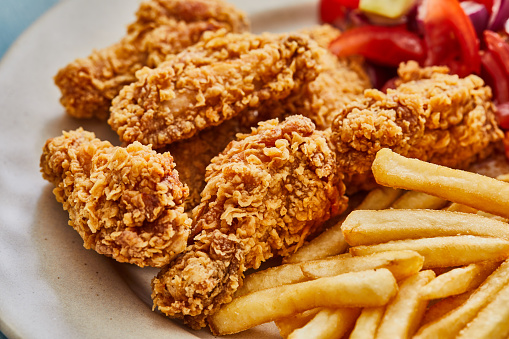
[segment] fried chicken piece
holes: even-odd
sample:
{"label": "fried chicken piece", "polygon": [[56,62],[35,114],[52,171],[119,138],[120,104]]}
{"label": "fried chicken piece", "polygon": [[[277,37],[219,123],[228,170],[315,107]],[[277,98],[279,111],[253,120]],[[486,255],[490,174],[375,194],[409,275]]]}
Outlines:
{"label": "fried chicken piece", "polygon": [[205,34],[201,41],[178,54],[170,57],[155,69],[144,68],[136,73],[138,81],[126,86],[114,100],[108,122],[119,135],[121,140],[128,143],[138,141],[144,144],[152,144],[154,148],[159,148],[176,141],[188,138],[207,127],[217,125],[237,115],[243,111],[255,108],[268,101],[275,101],[283,99],[317,76],[319,66],[316,61],[324,51],[312,40],[302,35],[294,34],[277,35],[268,33],[260,35],[227,33],[222,31],[216,34]]}
{"label": "fried chicken piece", "polygon": [[477,160],[488,157],[504,137],[496,122],[491,91],[478,76],[472,74],[462,79],[455,75],[449,75],[446,67],[420,68],[416,62],[409,62],[400,66],[398,73],[400,78],[395,89],[389,89],[386,94],[375,89],[367,90],[363,99],[353,102],[338,114],[332,126],[332,139],[338,153],[337,157],[340,170],[346,173],[369,173],[377,151],[383,148],[389,148],[402,155],[455,168],[465,168]]}
{"label": "fried chicken piece", "polygon": [[40,164],[43,177],[55,185],[54,193],[57,199],[69,213],[70,218],[69,223],[80,235],[84,241],[84,247],[113,258],[120,262],[132,263],[142,267],[146,266],[161,267],[167,264],[179,253],[185,249],[190,231],[191,220],[184,212],[183,203],[189,191],[179,180],[172,157],[169,153],[158,154],[149,147],[136,143],[130,145],[126,148],[112,146],[109,142],[97,139],[93,133],[80,130],[64,132],[63,136],[49,139],[44,146]]}
{"label": "fried chicken piece", "polygon": [[86,118],[97,117],[103,119],[108,119],[111,101],[124,86],[136,80],[135,72],[145,66],[154,67],[164,60],[166,55],[176,53],[197,42],[205,31],[213,31],[221,29],[226,29],[233,32],[243,32],[249,30],[249,23],[244,13],[227,4],[221,0],[151,0],[142,2],[136,14],[136,21],[127,27],[127,35],[114,45],[95,51],[86,58],[76,60],[59,71],[54,79],[62,94],[60,101],[70,115],[80,118]]}
{"label": "fried chicken piece", "polygon": [[340,31],[329,25],[320,25],[300,31],[315,40],[325,51],[320,59],[321,70],[316,79],[302,86],[300,91],[284,100],[270,103],[259,108],[260,114],[268,119],[278,117],[282,118],[296,114],[303,115],[311,119],[319,130],[324,130],[330,127],[336,112],[352,101],[362,97],[364,90],[372,87],[368,76],[364,68],[364,60],[358,57],[344,58],[338,58],[327,50],[329,43],[339,35]]}
{"label": "fried chicken piece", "polygon": [[179,176],[180,180],[189,187],[189,195],[184,204],[185,210],[189,212],[200,203],[200,194],[205,186],[205,178],[206,168],[212,159],[225,149],[228,144],[235,139],[236,133],[249,133],[250,127],[242,122],[237,117],[224,122],[217,126],[213,126],[200,132],[191,138],[173,143],[157,151],[168,151],[173,156]]}
{"label": "fried chicken piece", "polygon": [[201,203],[193,210],[193,227],[194,243],[158,274],[152,281],[154,307],[173,318],[182,318],[192,329],[206,326],[206,317],[214,312],[223,304],[231,301],[233,294],[242,283],[244,271],[249,268],[258,268],[263,261],[276,255],[287,255],[300,247],[308,236],[320,230],[325,221],[343,211],[347,204],[341,175],[336,171],[335,156],[322,132],[316,130],[311,120],[302,116],[293,116],[280,123],[276,119],[263,122],[250,134],[239,135],[221,154],[214,158],[207,168],[206,186],[202,193]]}

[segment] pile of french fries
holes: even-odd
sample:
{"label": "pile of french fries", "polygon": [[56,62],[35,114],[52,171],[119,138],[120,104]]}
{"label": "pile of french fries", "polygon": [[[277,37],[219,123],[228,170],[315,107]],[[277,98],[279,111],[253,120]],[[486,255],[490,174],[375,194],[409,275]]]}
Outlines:
{"label": "pile of french fries", "polygon": [[209,321],[213,333],[219,335],[236,333],[264,323],[274,321],[285,338],[509,338],[509,191],[508,174],[495,179],[464,171],[456,170],[400,156],[387,149],[378,152],[372,168],[376,180],[382,186],[370,192],[358,206],[335,225],[307,244],[280,265],[249,275],[231,303],[224,305]]}

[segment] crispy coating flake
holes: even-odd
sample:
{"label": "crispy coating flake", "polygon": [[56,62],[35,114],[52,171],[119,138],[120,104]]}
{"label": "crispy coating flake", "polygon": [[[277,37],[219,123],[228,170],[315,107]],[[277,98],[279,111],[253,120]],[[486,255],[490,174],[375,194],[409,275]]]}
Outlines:
{"label": "crispy coating flake", "polygon": [[172,157],[169,153],[158,154],[149,147],[136,143],[125,148],[112,146],[109,142],[97,139],[93,133],[87,132],[80,128],[75,131],[65,132],[62,136],[50,139],[45,144],[41,158],[41,169],[43,177],[55,185],[54,193],[57,199],[69,213],[70,218],[69,223],[80,235],[84,241],[84,247],[113,258],[120,262],[132,263],[142,267],[147,266],[160,267],[164,265],[185,249],[190,231],[191,221],[184,212],[183,203],[189,191],[179,180]]}
{"label": "crispy coating flake", "polygon": [[371,84],[364,67],[364,61],[361,57],[339,58],[329,52],[327,48],[330,42],[339,35],[340,31],[329,25],[319,25],[299,31],[301,33],[307,35],[318,43],[324,50],[319,60],[320,71],[316,79],[305,84],[297,92],[283,100],[270,102],[257,108],[260,115],[267,119],[277,117],[281,119],[288,116],[298,114],[303,115],[311,119],[319,130],[324,130],[330,127],[337,111],[344,108],[349,102],[362,97],[365,89],[371,88]]}
{"label": "crispy coating flake", "polygon": [[178,54],[170,57],[155,69],[145,68],[136,73],[138,81],[124,88],[114,100],[110,118],[108,122],[119,135],[121,140],[128,143],[136,141],[158,148],[176,141],[191,137],[207,127],[217,125],[237,115],[243,111],[257,107],[268,101],[277,101],[290,95],[304,84],[317,77],[319,65],[317,61],[324,50],[308,37],[297,34],[235,34],[223,31],[213,34],[205,34],[201,41]]}
{"label": "crispy coating flake", "polygon": [[287,255],[300,247],[308,236],[320,230],[325,221],[343,211],[347,204],[341,175],[336,172],[335,153],[330,148],[323,132],[317,131],[311,120],[302,116],[293,116],[280,123],[276,119],[264,122],[250,134],[239,135],[221,154],[214,158],[207,168],[206,183],[200,205],[193,210],[193,227],[194,243],[170,265],[164,268],[152,282],[154,306],[170,317],[181,318],[194,329],[205,326],[207,316],[232,299],[233,294],[242,282],[244,271],[249,268],[258,268],[262,262],[275,255]]}
{"label": "crispy coating flake", "polygon": [[393,90],[389,89],[386,94],[374,89],[365,91],[364,98],[353,102],[338,114],[332,127],[333,134],[332,138],[338,153],[338,162],[342,172],[355,174],[369,172],[377,150],[389,148],[400,154],[454,168],[465,168],[476,160],[489,156],[504,136],[496,124],[493,104],[491,100],[491,91],[478,76],[472,75],[463,78],[447,74],[448,69],[444,67],[420,68],[414,61],[401,65],[398,72],[400,77],[397,88]]}
{"label": "crispy coating flake", "polygon": [[114,45],[93,52],[88,58],[77,59],[59,71],[55,77],[55,82],[62,92],[61,102],[71,116],[82,118],[97,117],[103,119],[108,118],[111,101],[119,92],[122,87],[136,80],[134,73],[144,66],[154,67],[164,60],[168,54],[174,54],[197,42],[205,31],[214,31],[220,29],[236,32],[243,32],[249,30],[249,23],[244,13],[220,0],[151,0],[142,2],[136,14],[136,21],[127,27],[127,35]]}

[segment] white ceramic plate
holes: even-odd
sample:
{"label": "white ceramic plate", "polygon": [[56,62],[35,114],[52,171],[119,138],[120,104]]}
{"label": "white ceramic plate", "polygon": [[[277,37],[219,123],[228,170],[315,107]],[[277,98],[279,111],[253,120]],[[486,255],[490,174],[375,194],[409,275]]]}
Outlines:
{"label": "white ceramic plate", "polygon": [[[76,232],[67,225],[68,215],[54,198],[51,185],[43,180],[39,172],[39,159],[45,140],[61,134],[61,130],[70,130],[81,126],[96,133],[98,137],[118,143],[118,138],[105,123],[96,121],[79,121],[66,115],[58,100],[60,95],[52,80],[57,70],[76,58],[87,56],[93,48],[104,47],[116,41],[123,35],[126,25],[133,20],[139,0],[68,0],[60,3],[27,30],[8,52],[0,64],[0,321],[0,329],[10,338],[177,338],[213,337],[206,331],[190,331],[185,327],[151,310],[150,280],[158,270],[142,269],[125,264],[119,264],[82,247],[82,240]],[[254,32],[269,31],[288,31],[317,23],[316,0],[230,0],[239,8],[244,10],[250,15]],[[275,326],[268,324],[231,338],[252,337],[277,337]]]}

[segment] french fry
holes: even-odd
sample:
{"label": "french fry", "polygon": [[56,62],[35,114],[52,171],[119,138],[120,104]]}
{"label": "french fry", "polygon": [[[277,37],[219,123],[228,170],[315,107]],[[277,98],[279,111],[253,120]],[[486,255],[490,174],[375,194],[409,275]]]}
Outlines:
{"label": "french fry", "polygon": [[[293,254],[284,258],[283,263],[295,263],[313,260],[321,259],[343,253],[347,250],[348,245],[345,241],[341,229],[344,219],[351,211],[344,213],[345,217],[342,217],[337,223],[303,246]],[[402,193],[402,191],[388,187],[380,187],[370,191],[360,204],[353,208],[358,209],[384,209],[389,207]]]}
{"label": "french fry", "polygon": [[448,237],[441,237],[403,240],[393,241],[381,244],[365,246],[358,246],[350,248],[350,252],[353,256],[366,255],[386,251],[413,250],[424,256],[424,261],[423,268],[463,266],[476,262],[489,260],[494,261],[501,261],[509,258],[509,241],[496,238],[489,238],[473,236],[452,236]]}
{"label": "french fry", "polygon": [[494,273],[490,275],[480,287],[474,291],[470,297],[462,304],[458,307],[432,322],[428,323],[419,329],[413,339],[436,338],[455,338],[462,329],[476,316],[479,311],[493,299],[495,294],[499,292],[503,287],[509,283],[509,261],[506,260]]}
{"label": "french fry", "polygon": [[403,190],[396,189],[389,187],[382,187],[384,186],[373,189],[369,192],[361,203],[356,209],[359,210],[377,210],[389,208],[393,203],[397,199],[403,194]]}
{"label": "french fry", "polygon": [[297,329],[302,327],[308,323],[322,308],[315,308],[310,310],[309,310],[283,318],[274,321],[279,330],[280,334],[283,338],[287,338],[291,333]]}
{"label": "french fry", "polygon": [[399,291],[396,297],[387,305],[384,315],[377,331],[376,338],[379,339],[409,338],[414,334],[418,327],[425,312],[428,301],[420,298],[420,289],[432,280],[435,276],[434,272],[430,270],[426,270],[407,278],[400,283]]}
{"label": "french fry", "polygon": [[413,191],[409,191],[405,193],[390,206],[395,209],[440,209],[444,207],[448,203],[447,200],[431,195],[425,193]]}
{"label": "french fry", "polygon": [[453,212],[472,213],[474,214],[478,212],[478,210],[474,208],[462,204],[456,203],[452,203],[446,208],[445,209],[445,210]]}
{"label": "french fry", "polygon": [[453,169],[429,163],[415,159],[406,158],[388,149],[379,150],[372,165],[372,170],[377,183],[386,186],[423,192],[454,202],[458,202],[477,209],[504,217],[509,218],[509,183],[474,173]]}
{"label": "french fry", "polygon": [[427,300],[448,298],[447,297],[461,294],[476,288],[500,265],[500,262],[486,261],[484,262],[474,263],[467,266],[453,269],[435,278],[422,288],[421,295],[422,298]]}
{"label": "french fry", "polygon": [[309,279],[303,274],[303,273],[299,264],[286,264],[284,265],[276,266],[260,271],[251,274],[246,277],[242,286],[235,292],[235,297],[237,297],[251,293],[260,290],[293,283],[301,282]]}
{"label": "french fry", "polygon": [[431,322],[435,321],[454,309],[458,307],[466,301],[475,290],[471,290],[462,294],[453,296],[440,300],[429,307],[426,311],[422,320],[421,325],[422,326]]}
{"label": "french fry", "polygon": [[476,317],[461,330],[457,338],[459,339],[476,338],[504,339],[509,337],[509,284],[506,284],[494,297],[492,301],[479,312]]}
{"label": "french fry", "polygon": [[307,243],[293,254],[284,258],[283,262],[288,264],[293,263],[297,263],[306,261],[319,259],[343,253],[347,250],[348,246],[343,236],[341,229],[341,225],[344,219],[341,219],[338,223],[326,230],[314,239]]}
{"label": "french fry", "polygon": [[506,181],[504,182],[509,182],[509,173],[505,174],[504,174],[497,176],[497,180]]}
{"label": "french fry", "polygon": [[397,280],[403,279],[420,271],[423,265],[424,257],[414,251],[391,251],[389,252],[383,252],[365,256],[353,257],[347,257],[341,256],[333,257],[321,260],[306,262],[300,264],[302,272],[308,279],[314,279],[342,274],[350,272],[354,272],[381,268],[385,268],[389,269]]}
{"label": "french fry", "polygon": [[320,311],[304,326],[293,331],[288,337],[288,339],[306,339],[313,338],[317,339],[340,338],[354,326],[356,320],[360,313],[360,308],[343,308],[333,309],[325,308]]}
{"label": "french fry", "polygon": [[475,214],[445,211],[441,210],[392,210],[368,211],[353,211],[344,222],[342,228],[345,239],[352,246],[376,244],[396,240],[438,237],[460,235],[471,235],[487,237],[494,237],[509,240],[509,225],[501,221],[488,218]]}
{"label": "french fry", "polygon": [[385,310],[385,306],[379,306],[381,307],[366,308],[362,309],[360,316],[358,317],[353,330],[350,335],[349,339],[374,339],[376,335],[376,332],[384,314]]}
{"label": "french fry", "polygon": [[318,307],[371,307],[384,305],[397,293],[398,287],[395,279],[388,269],[376,270],[348,273],[332,277],[318,279],[310,281],[276,287],[255,292],[234,299],[229,303],[224,305],[208,319],[211,330],[216,335],[220,335],[236,333],[261,324],[289,316],[310,309]]}

